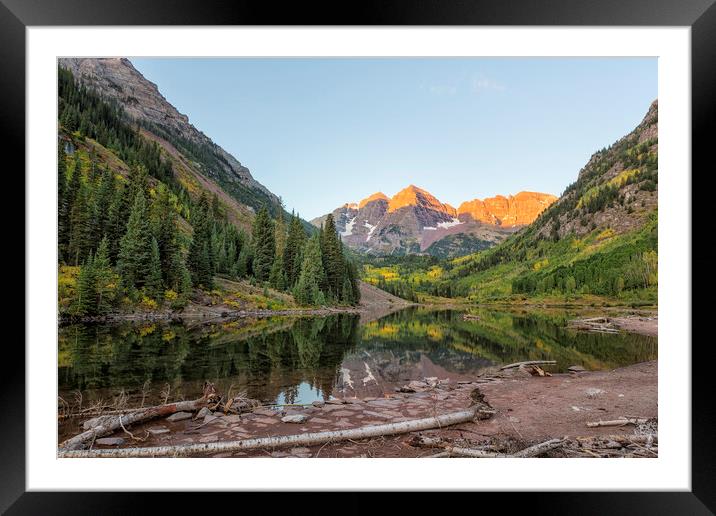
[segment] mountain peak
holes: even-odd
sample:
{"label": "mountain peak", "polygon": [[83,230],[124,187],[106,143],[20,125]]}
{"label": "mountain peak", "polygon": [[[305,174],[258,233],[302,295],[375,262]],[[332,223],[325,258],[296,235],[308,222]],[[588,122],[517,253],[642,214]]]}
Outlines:
{"label": "mountain peak", "polygon": [[388,201],[389,197],[382,192],[377,192],[361,200],[358,204],[358,209],[363,208],[367,204],[371,202],[379,200],[383,200]]}
{"label": "mountain peak", "polygon": [[427,191],[412,184],[395,194],[389,201],[388,211],[392,212],[407,206],[415,206],[429,208],[438,211],[444,211],[445,209],[443,205],[440,201]]}

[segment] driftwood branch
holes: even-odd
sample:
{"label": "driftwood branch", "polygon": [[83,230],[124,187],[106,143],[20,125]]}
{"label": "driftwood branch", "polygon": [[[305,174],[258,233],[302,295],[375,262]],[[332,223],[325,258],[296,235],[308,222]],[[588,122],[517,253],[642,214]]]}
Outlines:
{"label": "driftwood branch", "polygon": [[597,427],[622,426],[629,424],[633,424],[634,425],[646,423],[649,420],[646,418],[622,418],[624,419],[611,420],[605,421],[589,422],[585,425],[590,428]]}
{"label": "driftwood branch", "polygon": [[565,440],[561,439],[552,439],[542,443],[532,446],[515,453],[511,455],[511,457],[520,458],[535,457],[553,449],[560,447],[564,444]]}
{"label": "driftwood branch", "polygon": [[436,456],[440,457],[456,455],[460,456],[478,458],[524,458],[535,457],[553,449],[560,447],[566,442],[564,439],[552,439],[524,449],[512,454],[498,453],[479,448],[469,448],[453,446],[439,439],[418,436],[411,441],[411,445],[418,446],[437,447],[442,448],[447,455],[439,454]]}
{"label": "driftwood branch", "polygon": [[526,361],[509,364],[504,366],[500,367],[500,370],[504,370],[518,367],[522,366],[535,365],[552,365],[556,364],[556,360],[536,360],[534,361]]}
{"label": "driftwood branch", "polygon": [[309,433],[292,435],[219,442],[169,446],[91,450],[73,450],[67,449],[59,450],[58,457],[62,458],[113,457],[164,457],[197,455],[211,453],[223,453],[254,449],[302,446],[309,446],[331,442],[362,439],[374,437],[400,434],[449,426],[474,420],[480,411],[477,407],[465,410],[433,417],[387,424],[368,426],[345,430]]}
{"label": "driftwood branch", "polygon": [[67,440],[60,444],[60,450],[76,450],[80,449],[97,438],[111,434],[130,425],[144,422],[155,418],[168,416],[180,411],[195,411],[205,406],[214,395],[214,388],[212,384],[206,384],[203,397],[196,400],[184,401],[151,407],[116,416],[100,416],[88,430]]}

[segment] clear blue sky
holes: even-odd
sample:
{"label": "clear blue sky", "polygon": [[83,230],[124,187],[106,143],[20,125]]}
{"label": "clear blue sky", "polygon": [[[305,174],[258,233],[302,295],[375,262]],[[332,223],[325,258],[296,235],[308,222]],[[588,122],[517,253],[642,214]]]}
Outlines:
{"label": "clear blue sky", "polygon": [[610,144],[636,127],[657,95],[657,58],[529,58],[241,59],[134,59],[130,60],[146,78],[156,83],[164,96],[197,127],[248,167],[255,178],[283,199],[288,210],[294,209],[308,219],[325,213],[346,202],[358,200],[380,190],[390,196],[410,183],[426,189],[444,202],[457,206],[465,200],[528,190],[559,194],[572,182],[593,152]]}

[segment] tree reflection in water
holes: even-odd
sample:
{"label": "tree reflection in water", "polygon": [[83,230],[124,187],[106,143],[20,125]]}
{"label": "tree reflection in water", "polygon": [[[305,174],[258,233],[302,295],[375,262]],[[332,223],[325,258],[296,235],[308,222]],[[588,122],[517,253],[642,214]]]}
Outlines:
{"label": "tree reflection in water", "polygon": [[[60,395],[71,398],[71,391],[81,391],[87,404],[99,398],[109,399],[122,390],[138,399],[143,385],[150,386],[146,403],[161,402],[160,392],[169,384],[171,399],[199,397],[204,379],[215,382],[221,391],[245,392],[247,396],[271,402],[304,403],[337,395],[356,395],[379,394],[385,385],[428,372],[472,374],[496,365],[524,360],[557,359],[556,371],[577,363],[589,369],[604,369],[657,358],[657,338],[631,334],[579,334],[564,327],[569,315],[565,313],[509,313],[478,311],[479,320],[464,320],[462,312],[449,310],[434,311],[418,308],[410,308],[360,326],[358,316],[345,314],[311,318],[276,318],[236,321],[194,329],[178,324],[73,325],[60,329],[58,374]],[[376,380],[370,380],[367,369]]]}

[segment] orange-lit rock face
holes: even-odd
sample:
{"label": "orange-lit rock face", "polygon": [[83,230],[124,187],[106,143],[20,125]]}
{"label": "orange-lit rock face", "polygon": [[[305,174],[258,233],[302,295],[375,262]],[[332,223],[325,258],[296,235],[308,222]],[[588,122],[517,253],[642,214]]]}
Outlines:
{"label": "orange-lit rock face", "polygon": [[388,211],[390,213],[407,206],[416,206],[442,212],[447,212],[448,210],[445,205],[441,203],[438,199],[428,192],[411,185],[396,194],[389,200]]}
{"label": "orange-lit rock face", "polygon": [[542,211],[558,199],[554,195],[532,192],[521,192],[513,196],[505,197],[499,195],[482,201],[478,199],[462,203],[458,209],[458,214],[468,214],[474,219],[486,223],[507,226],[527,225],[533,222]]}
{"label": "orange-lit rock face", "polygon": [[359,209],[364,207],[367,204],[376,200],[384,200],[388,201],[389,199],[384,193],[380,192],[377,192],[364,199],[359,202],[358,207]]}

